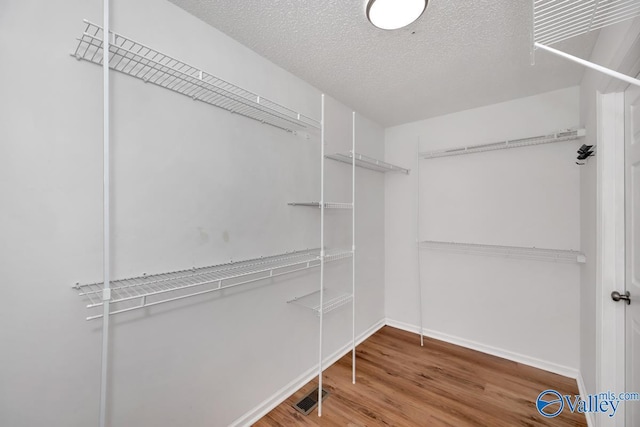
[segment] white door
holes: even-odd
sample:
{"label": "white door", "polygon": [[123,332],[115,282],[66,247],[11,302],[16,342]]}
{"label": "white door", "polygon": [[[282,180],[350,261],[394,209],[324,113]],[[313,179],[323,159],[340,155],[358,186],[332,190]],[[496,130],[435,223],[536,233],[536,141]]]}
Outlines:
{"label": "white door", "polygon": [[[626,289],[629,293],[631,304],[627,305],[625,300],[618,301],[626,305],[626,355],[626,392],[640,392],[640,87],[633,86],[625,92],[625,203],[626,273]],[[627,426],[640,426],[640,402],[628,402],[625,409]]]}

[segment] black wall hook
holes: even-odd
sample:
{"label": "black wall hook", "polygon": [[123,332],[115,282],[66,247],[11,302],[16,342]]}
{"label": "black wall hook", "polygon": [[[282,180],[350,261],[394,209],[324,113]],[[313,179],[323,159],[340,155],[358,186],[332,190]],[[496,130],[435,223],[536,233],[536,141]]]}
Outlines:
{"label": "black wall hook", "polygon": [[[578,155],[576,160],[585,160],[594,155],[593,145],[589,145],[583,144],[577,151]],[[585,163],[576,162],[576,164],[580,165],[584,165]]]}

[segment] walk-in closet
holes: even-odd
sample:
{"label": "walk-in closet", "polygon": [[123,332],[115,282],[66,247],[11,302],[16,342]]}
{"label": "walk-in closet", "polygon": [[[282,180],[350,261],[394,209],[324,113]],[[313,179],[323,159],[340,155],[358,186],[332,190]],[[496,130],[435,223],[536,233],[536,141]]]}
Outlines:
{"label": "walk-in closet", "polygon": [[451,0],[264,1],[248,0],[0,0],[0,283],[5,295],[0,312],[0,427],[430,426],[549,426],[634,427],[640,425],[640,171],[640,0],[513,0],[456,2]]}

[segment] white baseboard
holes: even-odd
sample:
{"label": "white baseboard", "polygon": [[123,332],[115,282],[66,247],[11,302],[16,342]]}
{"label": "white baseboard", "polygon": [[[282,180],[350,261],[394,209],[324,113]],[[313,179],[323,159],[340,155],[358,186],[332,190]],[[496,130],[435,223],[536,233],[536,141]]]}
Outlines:
{"label": "white baseboard", "polygon": [[[234,421],[231,425],[233,427],[249,426],[256,422],[298,390],[318,375],[318,366],[317,364],[305,372],[297,378],[279,390],[273,395],[239,418]],[[323,360],[323,365],[326,369],[352,350],[351,343],[348,343]],[[356,339],[356,345],[360,344],[386,325],[385,319],[382,319],[360,334]]]}
{"label": "white baseboard", "polygon": [[[479,343],[428,329],[423,329],[424,336],[436,339],[506,359],[571,378],[576,380],[580,396],[585,396],[589,394],[581,374],[579,370],[517,353]],[[390,319],[386,319],[386,323],[388,326],[419,334],[419,326],[408,324]],[[588,427],[594,427],[596,426],[593,412],[585,414]]]}
{"label": "white baseboard", "polygon": [[[578,387],[579,393],[581,396],[585,396],[589,394],[589,391],[587,390],[582,376],[579,372],[578,375],[576,379]],[[595,421],[594,414],[592,413],[585,413],[586,418],[588,427],[595,427]]]}
{"label": "white baseboard", "polygon": [[[579,375],[579,371],[574,368],[568,367],[521,354],[458,337],[432,330],[424,329],[423,334],[428,337],[471,349],[537,368],[571,378],[577,379]],[[420,326],[412,325],[387,318],[385,323],[392,327],[419,334]]]}

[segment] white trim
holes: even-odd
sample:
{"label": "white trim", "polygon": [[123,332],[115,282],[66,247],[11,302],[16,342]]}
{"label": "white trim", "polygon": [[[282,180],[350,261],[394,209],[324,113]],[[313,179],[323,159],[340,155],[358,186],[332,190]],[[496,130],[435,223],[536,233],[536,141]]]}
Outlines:
{"label": "white trim", "polygon": [[[578,387],[579,393],[583,398],[589,394],[583,379],[582,375],[579,371],[576,379]],[[596,427],[595,421],[594,414],[589,412],[585,413],[585,414],[588,427]]]}
{"label": "white trim", "polygon": [[[444,333],[427,329],[423,329],[423,335],[429,337],[456,345],[485,353],[554,373],[567,377],[576,379],[580,373],[577,369],[517,353],[507,350],[469,340]],[[387,318],[386,325],[418,334],[419,334],[419,327]]]}
{"label": "white trim", "polygon": [[[270,397],[240,417],[230,424],[231,427],[249,426],[255,423],[288,398],[294,393],[318,375],[318,364],[316,364],[301,375],[279,390]],[[352,344],[350,340],[349,342],[323,360],[323,368],[326,369],[352,350]],[[373,325],[358,336],[356,342],[357,346],[386,325],[384,318]]]}
{"label": "white trim", "polygon": [[386,320],[386,325],[395,328],[409,332],[417,334],[420,334],[420,327],[417,325],[412,325],[408,323],[398,321],[388,318]]}
{"label": "white trim", "polygon": [[[619,92],[608,94],[598,94],[597,101],[598,138],[597,171],[597,216],[596,311],[596,349],[597,355],[596,390],[625,390],[624,357],[625,330],[624,305],[613,303],[610,296],[612,291],[623,287],[624,281],[624,130],[624,93]],[[598,418],[599,427],[610,426],[624,427],[625,414],[619,412],[615,418]],[[622,406],[619,411],[625,411]]]}

